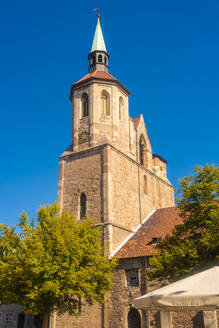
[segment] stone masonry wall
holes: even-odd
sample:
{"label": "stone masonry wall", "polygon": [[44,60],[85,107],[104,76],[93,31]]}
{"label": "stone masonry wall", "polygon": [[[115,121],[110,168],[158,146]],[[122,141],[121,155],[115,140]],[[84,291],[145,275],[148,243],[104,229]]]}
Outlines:
{"label": "stone masonry wall", "polygon": [[87,306],[82,306],[82,311],[80,315],[74,316],[65,315],[61,316],[56,316],[52,319],[51,326],[55,328],[103,328],[101,323],[102,321],[102,305],[98,304],[94,304],[93,306],[85,305]]}
{"label": "stone masonry wall", "polygon": [[[128,296],[131,291],[133,299],[150,292],[161,287],[158,282],[147,282],[145,274],[147,259],[138,257],[140,258],[120,259],[114,278],[114,285],[108,297],[108,318],[109,326],[106,328],[128,328],[128,314],[133,305],[130,306],[131,301]],[[171,311],[173,328],[204,328],[203,313],[202,311]],[[141,317],[141,328],[160,328],[160,318],[159,311],[144,311],[138,310]],[[139,275],[139,286],[129,286],[127,279],[127,272],[133,269],[138,269]],[[217,311],[217,319],[219,324],[219,311]]]}
{"label": "stone masonry wall", "polygon": [[[134,297],[138,297],[146,293],[146,286],[144,277],[145,267],[145,262],[144,258],[135,258],[130,261],[129,259],[121,260],[116,270],[114,278],[114,284],[108,298],[108,320],[109,326],[106,328],[128,328],[128,313],[132,307],[133,299],[129,299],[130,291]],[[130,286],[127,281],[126,272],[133,269],[138,269],[139,286]],[[139,311],[141,318],[141,328],[146,328],[146,315],[145,311]]]}
{"label": "stone masonry wall", "polygon": [[[111,253],[124,239],[124,235],[128,236],[129,233],[135,229],[137,225],[147,217],[154,209],[174,206],[174,202],[173,187],[164,179],[160,178],[144,167],[124,154],[110,147],[108,159],[109,163],[108,167],[109,171],[109,187],[110,191],[109,196],[109,216],[110,220],[114,225],[111,238]],[[121,231],[124,230],[120,238],[119,236]]]}
{"label": "stone masonry wall", "polygon": [[75,218],[79,219],[79,202],[81,193],[84,192],[87,197],[87,214],[88,216],[97,218],[101,220],[102,207],[101,190],[102,175],[101,162],[101,155],[98,149],[82,152],[76,153],[69,156],[63,157],[60,160],[59,187],[58,198],[61,210],[66,210],[74,214]]}
{"label": "stone masonry wall", "polygon": [[61,210],[65,209],[74,214],[75,218],[79,218],[79,202],[81,193],[84,192],[87,197],[87,215],[98,218],[99,222],[105,224],[105,243],[109,249],[105,254],[111,254],[126,238],[154,209],[174,206],[173,188],[165,178],[161,178],[132,159],[120,151],[109,145],[104,145],[78,152],[67,156],[61,157],[60,162],[59,185],[59,192],[58,197]]}

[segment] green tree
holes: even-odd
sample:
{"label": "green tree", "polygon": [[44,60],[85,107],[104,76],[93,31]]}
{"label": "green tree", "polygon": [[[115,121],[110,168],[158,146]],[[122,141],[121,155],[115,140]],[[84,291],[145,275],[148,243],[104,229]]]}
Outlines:
{"label": "green tree", "polygon": [[45,317],[55,311],[59,314],[68,313],[71,315],[77,314],[82,303],[92,304],[95,302],[103,302],[104,296],[110,288],[112,284],[111,280],[116,263],[114,261],[110,261],[102,255],[103,251],[101,247],[101,230],[95,226],[94,221],[88,218],[79,221],[76,221],[72,214],[64,212],[60,214],[58,206],[56,203],[52,205],[43,206],[37,211],[38,217],[36,225],[29,221],[27,215],[23,213],[21,216],[17,231],[13,228],[2,224],[0,227],[0,304],[7,304],[14,303],[22,305],[26,313],[39,314]]}
{"label": "green tree", "polygon": [[183,223],[176,226],[172,234],[165,237],[157,246],[157,252],[150,260],[152,269],[147,272],[148,279],[153,279],[166,280],[164,279],[174,280],[187,274],[192,271],[196,271],[214,265],[218,262],[219,258],[219,168],[215,168],[214,165],[204,167],[196,166],[194,176],[189,176],[179,180],[179,191],[182,197],[177,199],[177,204],[180,210],[180,215],[183,219]]}

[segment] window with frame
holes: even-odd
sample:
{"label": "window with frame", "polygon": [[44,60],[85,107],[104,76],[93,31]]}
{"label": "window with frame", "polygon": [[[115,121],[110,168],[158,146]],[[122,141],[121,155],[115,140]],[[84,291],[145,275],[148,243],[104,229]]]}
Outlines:
{"label": "window with frame", "polygon": [[6,312],[5,315],[5,322],[8,323],[12,322],[13,320],[13,312]]}
{"label": "window with frame", "polygon": [[122,97],[120,97],[119,100],[119,120],[122,120],[124,113],[123,115],[124,111],[124,101]]}
{"label": "window with frame", "polygon": [[109,94],[104,90],[103,89],[101,97],[102,105],[102,111],[104,115],[109,116],[110,116],[110,101]]}
{"label": "window with frame", "polygon": [[127,286],[139,286],[139,270],[137,269],[129,269],[131,270],[126,270],[126,278]]}
{"label": "window with frame", "polygon": [[141,165],[144,165],[144,157],[145,147],[146,149],[145,144],[145,140],[143,135],[141,135],[139,142],[139,160]]}
{"label": "window with frame", "polygon": [[101,62],[101,64],[103,60],[102,55],[98,55],[98,62]]}
{"label": "window with frame", "polygon": [[89,113],[89,101],[87,93],[83,93],[81,98],[82,108],[82,117],[87,117]]}
{"label": "window with frame", "polygon": [[144,189],[144,194],[147,194],[148,193],[147,184],[147,177],[148,176],[144,175],[144,179],[143,183],[144,183],[143,187]]}
{"label": "window with frame", "polygon": [[81,193],[80,198],[80,218],[82,218],[86,216],[87,197],[86,197],[85,193]]}

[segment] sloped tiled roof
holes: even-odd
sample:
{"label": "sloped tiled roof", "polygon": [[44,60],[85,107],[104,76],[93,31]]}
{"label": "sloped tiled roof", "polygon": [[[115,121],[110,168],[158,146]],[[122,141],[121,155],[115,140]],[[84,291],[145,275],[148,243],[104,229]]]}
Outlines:
{"label": "sloped tiled roof", "polygon": [[117,81],[117,79],[110,74],[106,72],[100,71],[95,71],[93,72],[88,74],[75,83],[76,84],[91,78],[105,79],[109,80],[113,80]]}
{"label": "sloped tiled roof", "polygon": [[107,72],[99,71],[95,71],[93,72],[88,74],[82,78],[72,85],[70,95],[70,100],[72,100],[72,91],[76,88],[80,87],[82,85],[87,82],[103,80],[101,81],[109,81],[113,83],[115,83],[119,86],[129,95],[130,93],[130,91],[119,81],[114,77],[108,73]]}
{"label": "sloped tiled roof", "polygon": [[135,129],[139,120],[140,116],[136,117],[132,119]]}
{"label": "sloped tiled roof", "polygon": [[174,207],[165,208],[156,210],[151,216],[139,229],[113,257],[120,258],[130,258],[146,256],[150,256],[154,251],[154,247],[152,243],[153,238],[159,238],[171,233],[175,225],[182,223],[182,219],[179,215],[179,209]]}

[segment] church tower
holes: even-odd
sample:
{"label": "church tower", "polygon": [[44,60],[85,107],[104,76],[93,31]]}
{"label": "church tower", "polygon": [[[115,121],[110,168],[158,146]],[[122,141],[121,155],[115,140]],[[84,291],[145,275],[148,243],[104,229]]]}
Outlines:
{"label": "church tower", "polygon": [[67,210],[73,213],[77,220],[86,215],[96,218],[103,229],[103,238],[105,245],[105,253],[112,256],[117,248],[153,210],[174,205],[173,188],[166,176],[166,161],[161,157],[152,153],[152,150],[142,114],[133,119],[129,117],[129,90],[117,79],[108,73],[109,65],[109,55],[106,48],[100,23],[99,15],[91,51],[88,56],[89,64],[89,73],[72,85],[70,95],[72,106],[72,145],[60,156],[60,165],[58,198],[61,210]]}
{"label": "church tower", "polygon": [[[72,106],[72,143],[69,147],[60,157],[58,199],[61,210],[67,210],[73,214],[78,221],[86,215],[97,219],[97,223],[102,229],[102,237],[105,255],[113,257],[130,236],[135,233],[157,209],[174,206],[174,195],[173,188],[166,176],[166,162],[161,156],[153,154],[152,149],[142,114],[134,118],[129,117],[129,90],[117,79],[109,73],[109,55],[104,41],[99,15],[91,51],[88,56],[89,64],[89,73],[71,86],[70,99]],[[104,305],[95,304],[92,308],[85,306],[82,315],[74,319],[66,317],[57,318],[57,327],[71,327],[84,328],[88,327],[103,328],[110,328],[117,327],[112,313],[118,312],[116,316],[120,318],[118,310],[121,304],[119,292],[115,296],[112,291],[107,297],[109,302]],[[122,283],[125,278],[118,275],[118,281]],[[122,326],[127,328],[124,321]],[[125,312],[128,307],[124,305]],[[131,263],[131,268],[135,265]]]}

